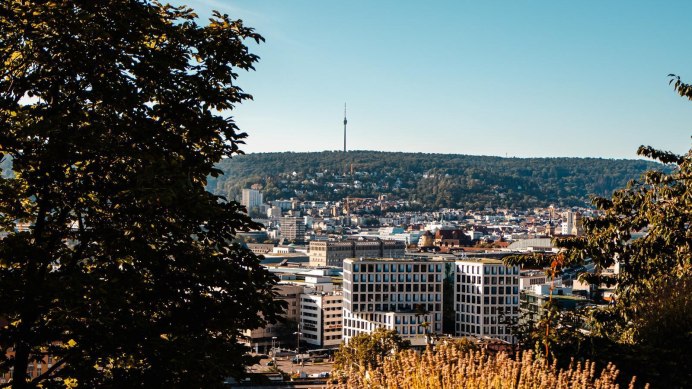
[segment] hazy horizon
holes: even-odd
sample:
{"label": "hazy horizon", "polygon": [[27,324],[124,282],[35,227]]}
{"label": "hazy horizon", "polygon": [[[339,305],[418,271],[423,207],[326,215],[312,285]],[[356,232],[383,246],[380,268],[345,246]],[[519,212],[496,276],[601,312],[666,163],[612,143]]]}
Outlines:
{"label": "hazy horizon", "polygon": [[[659,163],[659,162],[635,154],[633,158],[621,157],[584,156],[522,156],[478,154],[451,152],[404,151],[390,150],[370,150],[365,149],[361,150],[348,150],[348,152],[371,152],[394,153],[417,154],[442,155],[452,155],[465,156],[482,157],[505,158],[510,159],[514,158],[519,159],[549,159],[560,158],[583,159],[627,160],[638,160],[649,161]],[[298,151],[294,150],[253,151],[246,151],[240,146],[245,155],[253,154],[306,153],[323,153],[327,152],[342,153],[344,150],[302,150]]]}

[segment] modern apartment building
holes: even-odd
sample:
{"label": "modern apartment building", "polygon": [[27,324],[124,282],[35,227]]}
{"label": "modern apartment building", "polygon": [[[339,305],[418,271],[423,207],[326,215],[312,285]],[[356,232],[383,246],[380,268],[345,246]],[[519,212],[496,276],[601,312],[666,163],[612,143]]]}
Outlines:
{"label": "modern apartment building", "polygon": [[[454,314],[454,333],[458,336],[468,336],[497,338],[509,342],[515,342],[509,327],[518,320],[519,306],[519,266],[505,266],[502,261],[487,258],[456,260],[432,259],[349,259],[343,260],[343,291],[344,295],[343,336],[346,341],[357,334],[370,332],[379,327],[396,330],[403,338],[421,337],[425,334],[441,334],[445,300]],[[444,299],[445,282],[454,292],[453,299]]]}
{"label": "modern apartment building", "polygon": [[343,296],[341,291],[324,292],[314,291],[307,292],[300,295],[300,311],[301,337],[303,342],[314,346],[327,348],[338,346],[342,340],[342,308]]}
{"label": "modern apartment building", "polygon": [[331,266],[342,267],[344,258],[403,258],[405,251],[405,243],[401,241],[376,239],[374,240],[358,240],[336,241],[316,241],[310,242],[309,248],[310,264],[313,266]]}
{"label": "modern apartment building", "polygon": [[493,259],[470,259],[455,262],[455,320],[455,335],[460,336],[493,337],[514,343],[515,339],[510,330],[511,326],[518,321],[519,307],[519,266],[505,266],[502,261]]}
{"label": "modern apartment building", "polygon": [[241,200],[241,204],[249,211],[254,207],[259,207],[263,202],[263,194],[259,190],[251,189],[242,189]]}
{"label": "modern apartment building", "polygon": [[352,337],[361,333],[368,333],[379,327],[396,330],[403,338],[423,337],[427,333],[442,333],[442,298],[444,263],[440,261],[417,261],[389,258],[387,259],[347,259],[343,261],[344,270],[343,275],[344,308],[343,317],[343,336],[346,341]]}

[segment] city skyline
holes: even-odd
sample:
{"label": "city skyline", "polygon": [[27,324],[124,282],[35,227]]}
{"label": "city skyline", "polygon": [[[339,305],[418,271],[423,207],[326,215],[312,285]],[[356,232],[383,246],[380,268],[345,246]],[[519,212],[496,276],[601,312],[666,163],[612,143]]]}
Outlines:
{"label": "city skyline", "polygon": [[668,73],[679,74],[684,81],[692,82],[692,73],[685,66],[692,58],[682,49],[692,43],[683,23],[675,23],[674,16],[692,10],[691,3],[679,2],[665,6],[618,1],[559,4],[543,1],[520,5],[511,2],[475,3],[438,2],[427,7],[415,2],[364,2],[332,3],[312,1],[262,1],[175,0],[174,4],[188,4],[206,21],[213,8],[242,20],[266,38],[266,43],[250,46],[261,58],[254,72],[240,74],[239,85],[255,98],[240,105],[231,113],[248,137],[242,151],[251,152],[341,150],[343,139],[343,103],[348,102],[348,149],[530,157],[572,156],[637,159],[636,149],[641,144],[685,154],[690,145],[689,102],[679,97],[668,84]]}

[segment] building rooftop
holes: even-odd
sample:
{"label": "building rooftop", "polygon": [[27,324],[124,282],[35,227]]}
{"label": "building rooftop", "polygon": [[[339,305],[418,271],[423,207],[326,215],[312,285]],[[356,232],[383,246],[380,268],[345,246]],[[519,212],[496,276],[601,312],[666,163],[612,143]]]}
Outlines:
{"label": "building rooftop", "polygon": [[420,262],[429,262],[427,261],[436,262],[453,262],[453,260],[446,258],[432,257],[434,258],[414,258],[416,259],[408,258],[367,258],[362,257],[358,258],[347,258],[343,261],[356,262],[362,261],[377,262],[401,262],[405,263]]}
{"label": "building rooftop", "polygon": [[498,259],[477,257],[469,257],[431,256],[432,257],[409,258],[347,258],[343,261],[356,262],[362,261],[373,262],[401,262],[405,263],[418,262],[467,262],[472,263],[495,264],[503,264],[504,262]]}
{"label": "building rooftop", "polygon": [[470,257],[468,258],[461,258],[457,260],[457,262],[461,261],[466,262],[479,262],[485,264],[496,264],[501,265],[505,263],[501,260],[496,259],[492,258],[478,258]]}

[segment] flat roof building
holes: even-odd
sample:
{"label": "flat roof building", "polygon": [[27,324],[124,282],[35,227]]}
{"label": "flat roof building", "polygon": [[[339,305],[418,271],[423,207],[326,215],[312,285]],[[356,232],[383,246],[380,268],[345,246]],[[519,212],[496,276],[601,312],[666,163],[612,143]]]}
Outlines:
{"label": "flat roof building", "polygon": [[455,335],[460,336],[469,336],[497,338],[514,344],[516,340],[511,331],[511,326],[517,323],[519,311],[519,266],[506,266],[501,260],[487,259],[474,260],[470,259],[455,262],[455,308],[456,322]]}
{"label": "flat roof building", "polygon": [[311,241],[309,247],[310,264],[313,266],[331,266],[342,267],[344,258],[403,258],[405,253],[405,243],[401,241],[376,239],[374,240],[356,240],[334,241]]}
{"label": "flat roof building", "polygon": [[249,213],[253,208],[258,207],[263,204],[263,194],[259,190],[251,189],[242,189],[241,194],[241,204],[246,207]]}
{"label": "flat roof building", "polygon": [[301,317],[300,322],[300,329],[302,341],[312,346],[325,347],[337,347],[342,341],[342,317],[343,313],[342,308],[343,296],[341,291],[327,292],[320,292],[315,291],[307,293],[300,294],[301,305],[300,306]]}
{"label": "flat roof building", "polygon": [[292,241],[298,241],[302,242],[305,238],[306,227],[303,217],[298,217],[285,216],[280,219],[280,229],[282,237]]}
{"label": "flat roof building", "polygon": [[379,327],[395,330],[404,338],[423,337],[427,334],[442,334],[442,290],[444,263],[439,261],[415,261],[400,259],[345,259],[344,264],[343,281],[344,299],[343,336],[346,341],[352,337],[361,333],[368,333]]}
{"label": "flat roof building", "polygon": [[[519,266],[506,266],[499,260],[485,258],[456,260],[404,259],[350,259],[343,260],[343,290],[344,294],[343,335],[345,341],[361,333],[368,333],[379,327],[395,330],[404,338],[425,337],[429,334],[443,334],[443,312],[450,312],[448,332],[455,335],[496,338],[512,343],[516,341],[509,328],[518,321],[519,305]],[[444,289],[454,292],[447,299],[444,295]]]}

